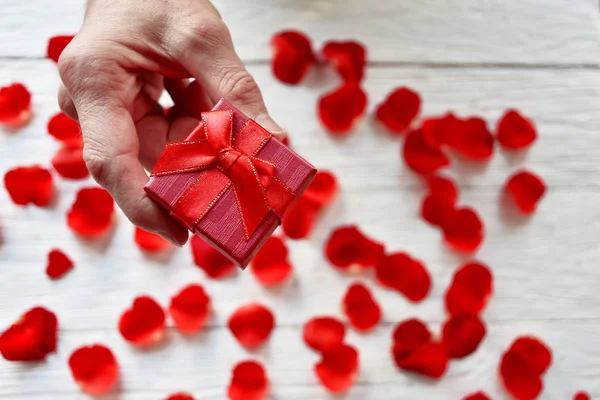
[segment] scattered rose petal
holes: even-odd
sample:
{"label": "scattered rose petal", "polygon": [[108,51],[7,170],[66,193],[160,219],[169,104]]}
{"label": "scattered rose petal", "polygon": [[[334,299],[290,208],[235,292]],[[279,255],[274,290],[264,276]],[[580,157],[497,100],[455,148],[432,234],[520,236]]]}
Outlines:
{"label": "scattered rose petal", "polygon": [[74,351],[70,357],[68,362],[73,378],[79,387],[85,392],[91,395],[96,396],[106,393],[111,390],[118,378],[119,374],[119,367],[116,359],[110,349],[102,345],[93,345],[81,347]]}
{"label": "scattered rose petal", "polygon": [[9,361],[40,361],[45,359],[48,354],[56,351],[58,322],[55,314],[45,308],[39,307],[35,307],[23,314],[20,319],[0,335],[0,352],[5,359]]}
{"label": "scattered rose petal", "polygon": [[0,87],[0,124],[12,128],[20,127],[29,121],[31,117],[31,94],[23,84],[18,83],[14,83],[4,87]]}
{"label": "scattered rose petal", "polygon": [[459,193],[457,186],[454,181],[450,178],[437,175],[439,176],[432,176],[428,178],[427,183],[428,190],[430,194],[441,196],[448,200],[448,202],[454,205],[458,201]]}
{"label": "scattered rose petal", "polygon": [[364,332],[370,331],[380,322],[382,315],[381,309],[379,305],[375,300],[367,287],[359,283],[355,283],[350,286],[344,296],[342,304],[343,311],[348,318],[352,326],[359,331]]}
{"label": "scattered rose petal", "polygon": [[336,345],[342,343],[345,336],[345,326],[337,318],[324,316],[325,317],[316,317],[310,320],[304,325],[303,334],[303,338],[306,344],[313,349],[320,352],[323,352]]}
{"label": "scattered rose petal", "polygon": [[512,344],[509,351],[519,353],[527,364],[529,369],[535,373],[540,375],[545,373],[552,363],[552,354],[549,348],[537,338],[529,336],[524,336],[516,339]]}
{"label": "scattered rose petal", "polygon": [[354,347],[340,343],[323,352],[321,361],[316,364],[314,368],[316,375],[323,385],[332,393],[340,393],[349,389],[356,381],[359,371],[359,355],[357,351]]}
{"label": "scattered rose petal", "polygon": [[18,205],[26,205],[30,203],[40,207],[45,207],[49,205],[54,195],[54,186],[52,176],[49,171],[39,166],[32,166],[28,167],[18,167],[7,172],[4,177],[4,181],[5,187],[14,203]]}
{"label": "scattered rose petal", "polygon": [[432,225],[442,227],[446,222],[448,216],[453,214],[455,210],[454,204],[447,198],[438,194],[429,194],[422,199],[420,214],[423,219]]}
{"label": "scattered rose petal", "polygon": [[146,346],[151,345],[159,341],[163,338],[165,331],[165,313],[161,306],[154,300],[148,296],[140,296],[135,299],[132,307],[124,312],[119,321],[118,327],[120,332],[124,339],[132,344],[140,346]]}
{"label": "scattered rose petal", "polygon": [[205,241],[194,234],[191,239],[191,247],[195,264],[203,270],[210,278],[217,279],[223,278],[231,274],[235,269],[235,264]]}
{"label": "scattered rose petal", "polygon": [[59,279],[72,269],[74,265],[72,261],[68,256],[58,249],[53,249],[48,255],[48,263],[46,269],[46,273],[50,279]]}
{"label": "scattered rose petal", "polygon": [[72,40],[74,37],[74,35],[60,35],[62,36],[57,36],[49,38],[47,49],[47,57],[57,63],[61,54],[66,47]]}
{"label": "scattered rose petal", "polygon": [[363,78],[366,64],[366,49],[361,43],[354,41],[339,42],[332,41],[325,43],[322,52],[324,57],[338,72],[344,81],[360,82]]}
{"label": "scattered rose petal", "polygon": [[522,115],[516,110],[508,110],[499,121],[497,128],[496,138],[502,147],[509,150],[516,150],[525,148],[531,145],[536,139],[537,135],[535,126],[532,121]]}
{"label": "scattered rose petal", "polygon": [[426,141],[422,130],[418,129],[408,133],[403,146],[403,158],[408,167],[417,173],[424,175],[429,175],[450,164],[449,160],[439,147],[432,146]]}
{"label": "scattered rose petal", "polygon": [[479,262],[469,262],[461,267],[457,270],[449,287],[445,295],[445,299],[446,309],[450,315],[471,314],[478,314],[484,309],[493,291],[492,274],[489,268],[485,265]]}
{"label": "scattered rose petal", "polygon": [[432,378],[439,378],[443,376],[447,368],[448,360],[448,356],[443,345],[441,343],[433,342],[428,342],[419,347],[403,359],[394,358],[398,367],[404,370],[420,374]]}
{"label": "scattered rose petal", "polygon": [[316,174],[313,180],[306,190],[303,196],[305,197],[320,207],[329,205],[334,201],[339,191],[337,180],[335,176],[332,172],[324,170],[319,170]]}
{"label": "scattered rose petal", "polygon": [[400,134],[406,131],[419,113],[421,104],[420,96],[415,92],[410,89],[405,87],[395,89],[392,93],[390,93],[383,103],[379,105],[375,113],[377,120],[386,126],[393,134]]}
{"label": "scattered rose petal", "polygon": [[395,253],[383,257],[379,263],[375,266],[376,277],[379,283],[384,286],[402,293],[409,300],[413,302],[420,302],[426,297],[430,290],[431,286],[431,278],[426,268],[420,261],[412,258],[407,253]]}
{"label": "scattered rose petal", "polygon": [[264,285],[273,285],[280,284],[289,277],[292,271],[292,266],[288,259],[288,250],[282,239],[272,235],[257,253],[251,262],[251,270],[257,279]]}
{"label": "scattered rose petal", "polygon": [[67,214],[67,224],[74,232],[82,236],[90,238],[97,237],[108,231],[112,223],[112,219],[114,211],[114,201],[110,194],[105,190],[99,187],[89,187],[78,190],[75,201]]}
{"label": "scattered rose petal", "polygon": [[262,305],[257,303],[250,303],[237,309],[230,317],[228,321],[228,326],[231,332],[241,345],[247,348],[254,348],[263,344],[269,337],[275,325],[275,318],[273,314],[269,309]]}
{"label": "scattered rose petal", "polygon": [[418,349],[431,341],[431,334],[428,328],[422,321],[413,318],[400,323],[395,328],[393,334],[393,348],[392,350],[395,362],[401,367],[407,358],[413,354]]}
{"label": "scattered rose petal", "polygon": [[63,113],[59,112],[50,119],[47,125],[48,133],[58,140],[64,142],[82,144],[82,138],[81,129],[79,123],[73,120]]}
{"label": "scattered rose petal", "polygon": [[444,216],[442,227],[446,243],[456,250],[469,253],[477,250],[481,244],[484,238],[484,226],[477,213],[472,208],[459,208]]}
{"label": "scattered rose petal", "polygon": [[325,254],[330,263],[337,268],[349,272],[353,272],[353,270],[371,267],[377,264],[384,255],[385,248],[383,244],[374,241],[366,236],[354,225],[340,227],[333,231],[326,244],[325,250]]}
{"label": "scattered rose petal", "polygon": [[355,82],[346,82],[337,89],[320,97],[318,104],[318,115],[323,125],[332,133],[336,135],[344,135],[350,132],[363,116],[365,112],[367,104],[367,95],[359,85]]}
{"label": "scattered rose petal", "polygon": [[270,384],[265,371],[262,365],[255,361],[245,361],[237,364],[234,368],[231,381],[228,390],[228,398],[231,400],[263,400],[268,396],[270,389]]}
{"label": "scattered rose petal", "polygon": [[312,49],[312,45],[310,40],[304,33],[296,31],[285,31],[275,34],[271,40],[271,47],[273,55],[272,65],[271,63],[273,73],[277,79],[284,83],[295,85],[301,82],[304,78],[310,67],[315,63],[316,59]]}
{"label": "scattered rose petal", "polygon": [[171,243],[158,235],[144,230],[138,227],[135,227],[134,240],[138,247],[143,250],[149,252],[158,252],[166,249],[171,247]]}
{"label": "scattered rose petal", "polygon": [[465,400],[492,400],[483,392],[480,391],[469,395],[468,395],[462,399]]}
{"label": "scattered rose petal", "polygon": [[458,118],[451,112],[441,117],[425,119],[422,124],[421,128],[426,142],[429,146],[436,148],[442,145],[447,145],[450,147],[456,146],[457,142],[463,133],[464,129],[464,120]]}
{"label": "scattered rose petal", "polygon": [[86,178],[90,174],[83,158],[83,148],[78,145],[67,145],[59,149],[52,159],[51,162],[56,172],[64,178],[77,180]]}
{"label": "scattered rose petal", "polygon": [[451,317],[444,324],[442,328],[442,341],[450,358],[461,359],[475,352],[486,334],[486,330],[485,326],[478,316],[473,314],[460,314]]}
{"label": "scattered rose petal", "polygon": [[192,284],[187,286],[172,298],[169,308],[169,312],[173,320],[176,327],[181,331],[189,334],[198,332],[205,324],[212,311],[211,301],[210,297],[206,294],[202,286],[196,284]]}
{"label": "scattered rose petal", "polygon": [[540,177],[528,171],[522,170],[512,175],[508,180],[505,186],[506,192],[510,195],[520,211],[525,214],[530,214],[535,211],[539,202],[546,192],[546,186]]}
{"label": "scattered rose petal", "polygon": [[177,393],[169,396],[166,400],[195,400],[193,396],[187,393]]}
{"label": "scattered rose petal", "polygon": [[494,139],[487,127],[485,120],[475,117],[463,120],[461,133],[455,136],[452,140],[446,143],[452,148],[465,157],[478,161],[490,159],[493,154],[494,143]]}
{"label": "scattered rose petal", "polygon": [[579,392],[578,392],[574,395],[573,400],[591,400],[591,398],[589,394],[585,392],[581,391]]}
{"label": "scattered rose petal", "polygon": [[292,239],[302,239],[308,237],[312,231],[318,214],[321,207],[320,207],[303,194],[291,208],[285,216],[282,223],[282,228],[286,236]]}

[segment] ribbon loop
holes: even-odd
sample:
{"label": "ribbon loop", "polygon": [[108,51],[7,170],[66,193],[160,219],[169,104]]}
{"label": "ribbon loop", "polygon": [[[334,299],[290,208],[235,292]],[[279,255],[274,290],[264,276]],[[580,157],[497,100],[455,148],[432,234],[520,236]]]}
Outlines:
{"label": "ribbon loop", "polygon": [[[195,219],[186,224],[191,230],[230,185],[233,189],[247,240],[251,236],[270,211],[274,212],[280,217],[295,195],[287,188],[279,184],[275,185],[275,165],[255,155],[272,136],[258,126],[247,129],[247,124],[239,134],[242,139],[233,144],[233,113],[229,109],[202,113],[202,121],[185,141],[169,144],[159,159],[152,173],[153,176],[176,174],[189,171],[212,171],[224,175],[223,179],[211,179],[212,184],[220,186],[211,188],[210,193],[218,193]],[[179,205],[189,205],[196,197],[201,198],[206,189],[199,183],[202,179],[197,179],[185,192],[178,201]],[[255,139],[251,139],[253,133],[259,131]],[[253,121],[248,121],[248,125],[257,124]],[[188,214],[187,218],[192,219]]]}

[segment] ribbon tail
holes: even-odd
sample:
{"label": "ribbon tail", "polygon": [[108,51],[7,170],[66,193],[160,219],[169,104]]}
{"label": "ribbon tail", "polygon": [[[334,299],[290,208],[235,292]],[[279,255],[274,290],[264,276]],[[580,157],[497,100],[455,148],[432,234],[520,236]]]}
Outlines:
{"label": "ribbon tail", "polygon": [[240,213],[247,240],[251,236],[270,211],[267,198],[259,176],[252,163],[248,157],[242,156],[229,169],[228,174],[231,181]]}

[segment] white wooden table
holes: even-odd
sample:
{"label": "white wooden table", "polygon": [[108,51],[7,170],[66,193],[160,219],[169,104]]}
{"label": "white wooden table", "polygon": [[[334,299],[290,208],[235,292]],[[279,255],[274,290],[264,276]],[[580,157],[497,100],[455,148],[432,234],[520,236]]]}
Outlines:
{"label": "white wooden table", "polygon": [[[335,171],[343,188],[337,204],[324,214],[310,240],[290,243],[295,279],[280,290],[265,290],[247,271],[224,281],[209,280],[193,264],[189,248],[177,250],[167,263],[146,258],[132,243],[133,228],[121,214],[110,243],[92,244],[79,241],[66,226],[64,216],[82,182],[58,180],[59,200],[54,209],[20,208],[12,204],[5,190],[0,190],[0,223],[5,241],[0,248],[0,330],[8,326],[24,311],[39,303],[57,312],[61,326],[58,353],[36,366],[0,361],[0,400],[61,400],[86,398],[73,383],[65,360],[80,345],[99,342],[109,345],[118,357],[123,377],[118,389],[102,398],[118,400],[161,400],[174,391],[187,390],[200,399],[224,399],[232,364],[247,357],[263,360],[273,384],[272,399],[307,400],[330,398],[311,371],[318,357],[301,342],[301,325],[314,314],[338,314],[341,296],[353,278],[366,281],[384,308],[384,322],[372,333],[362,336],[351,331],[348,340],[360,350],[362,372],[354,389],[339,398],[358,400],[460,399],[466,394],[482,388],[495,399],[507,399],[496,376],[499,357],[516,335],[529,333],[539,336],[553,348],[554,364],[546,376],[542,399],[568,400],[581,388],[600,399],[600,205],[600,27],[597,0],[252,0],[220,0],[216,4],[231,28],[238,51],[260,84],[273,116],[290,130],[293,147],[317,166]],[[536,121],[541,137],[524,160],[515,160],[498,151],[486,171],[452,168],[449,173],[459,181],[463,203],[474,206],[483,217],[488,235],[477,257],[491,266],[495,275],[495,295],[484,316],[489,332],[479,351],[464,361],[453,362],[442,381],[434,383],[396,371],[390,356],[390,332],[396,322],[416,315],[437,329],[444,318],[442,295],[461,258],[443,246],[438,232],[419,219],[418,209],[423,187],[399,160],[399,142],[374,129],[367,119],[349,139],[340,143],[326,134],[315,117],[316,99],[336,82],[289,88],[278,83],[270,74],[268,42],[273,32],[286,28],[298,28],[309,33],[318,45],[330,38],[356,38],[368,46],[370,64],[366,81],[371,110],[394,86],[407,85],[422,93],[425,115],[436,115],[451,109],[462,115],[482,115],[493,125],[506,107],[517,107]],[[45,132],[46,120],[58,110],[55,95],[59,80],[54,63],[43,58],[49,36],[75,32],[82,20],[83,0],[0,0],[0,85],[22,80],[34,93],[35,120],[16,134],[0,131],[0,174],[15,166],[36,163],[47,164],[57,145]],[[426,263],[435,280],[432,293],[426,301],[416,307],[395,293],[378,288],[370,277],[342,277],[323,259],[322,246],[332,227],[354,221],[369,234],[385,241],[391,250],[406,250]],[[203,333],[187,340],[170,327],[168,341],[158,348],[142,352],[126,344],[115,327],[119,316],[135,296],[147,292],[166,306],[171,295],[190,282],[202,283],[212,297],[217,315]],[[508,174],[524,165],[543,176],[550,188],[537,213],[527,222],[509,219],[499,206],[499,191]],[[261,300],[275,311],[278,325],[267,346],[249,354],[238,345],[224,325],[233,309],[250,300]],[[47,252],[55,246],[64,249],[76,261],[76,269],[60,281],[52,282],[44,275]]]}

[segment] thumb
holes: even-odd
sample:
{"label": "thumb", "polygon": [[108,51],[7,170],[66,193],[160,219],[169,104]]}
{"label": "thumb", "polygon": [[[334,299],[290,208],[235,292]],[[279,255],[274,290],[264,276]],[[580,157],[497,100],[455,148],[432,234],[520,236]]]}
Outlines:
{"label": "thumb", "polygon": [[227,28],[219,35],[227,35],[209,50],[204,45],[205,53],[197,52],[192,52],[188,58],[184,60],[184,67],[198,82],[210,99],[215,103],[221,98],[225,99],[249,117],[253,119],[281,141],[285,136],[285,130],[271,118],[265,104],[259,87],[253,77],[246,69],[244,65],[235,52]]}

